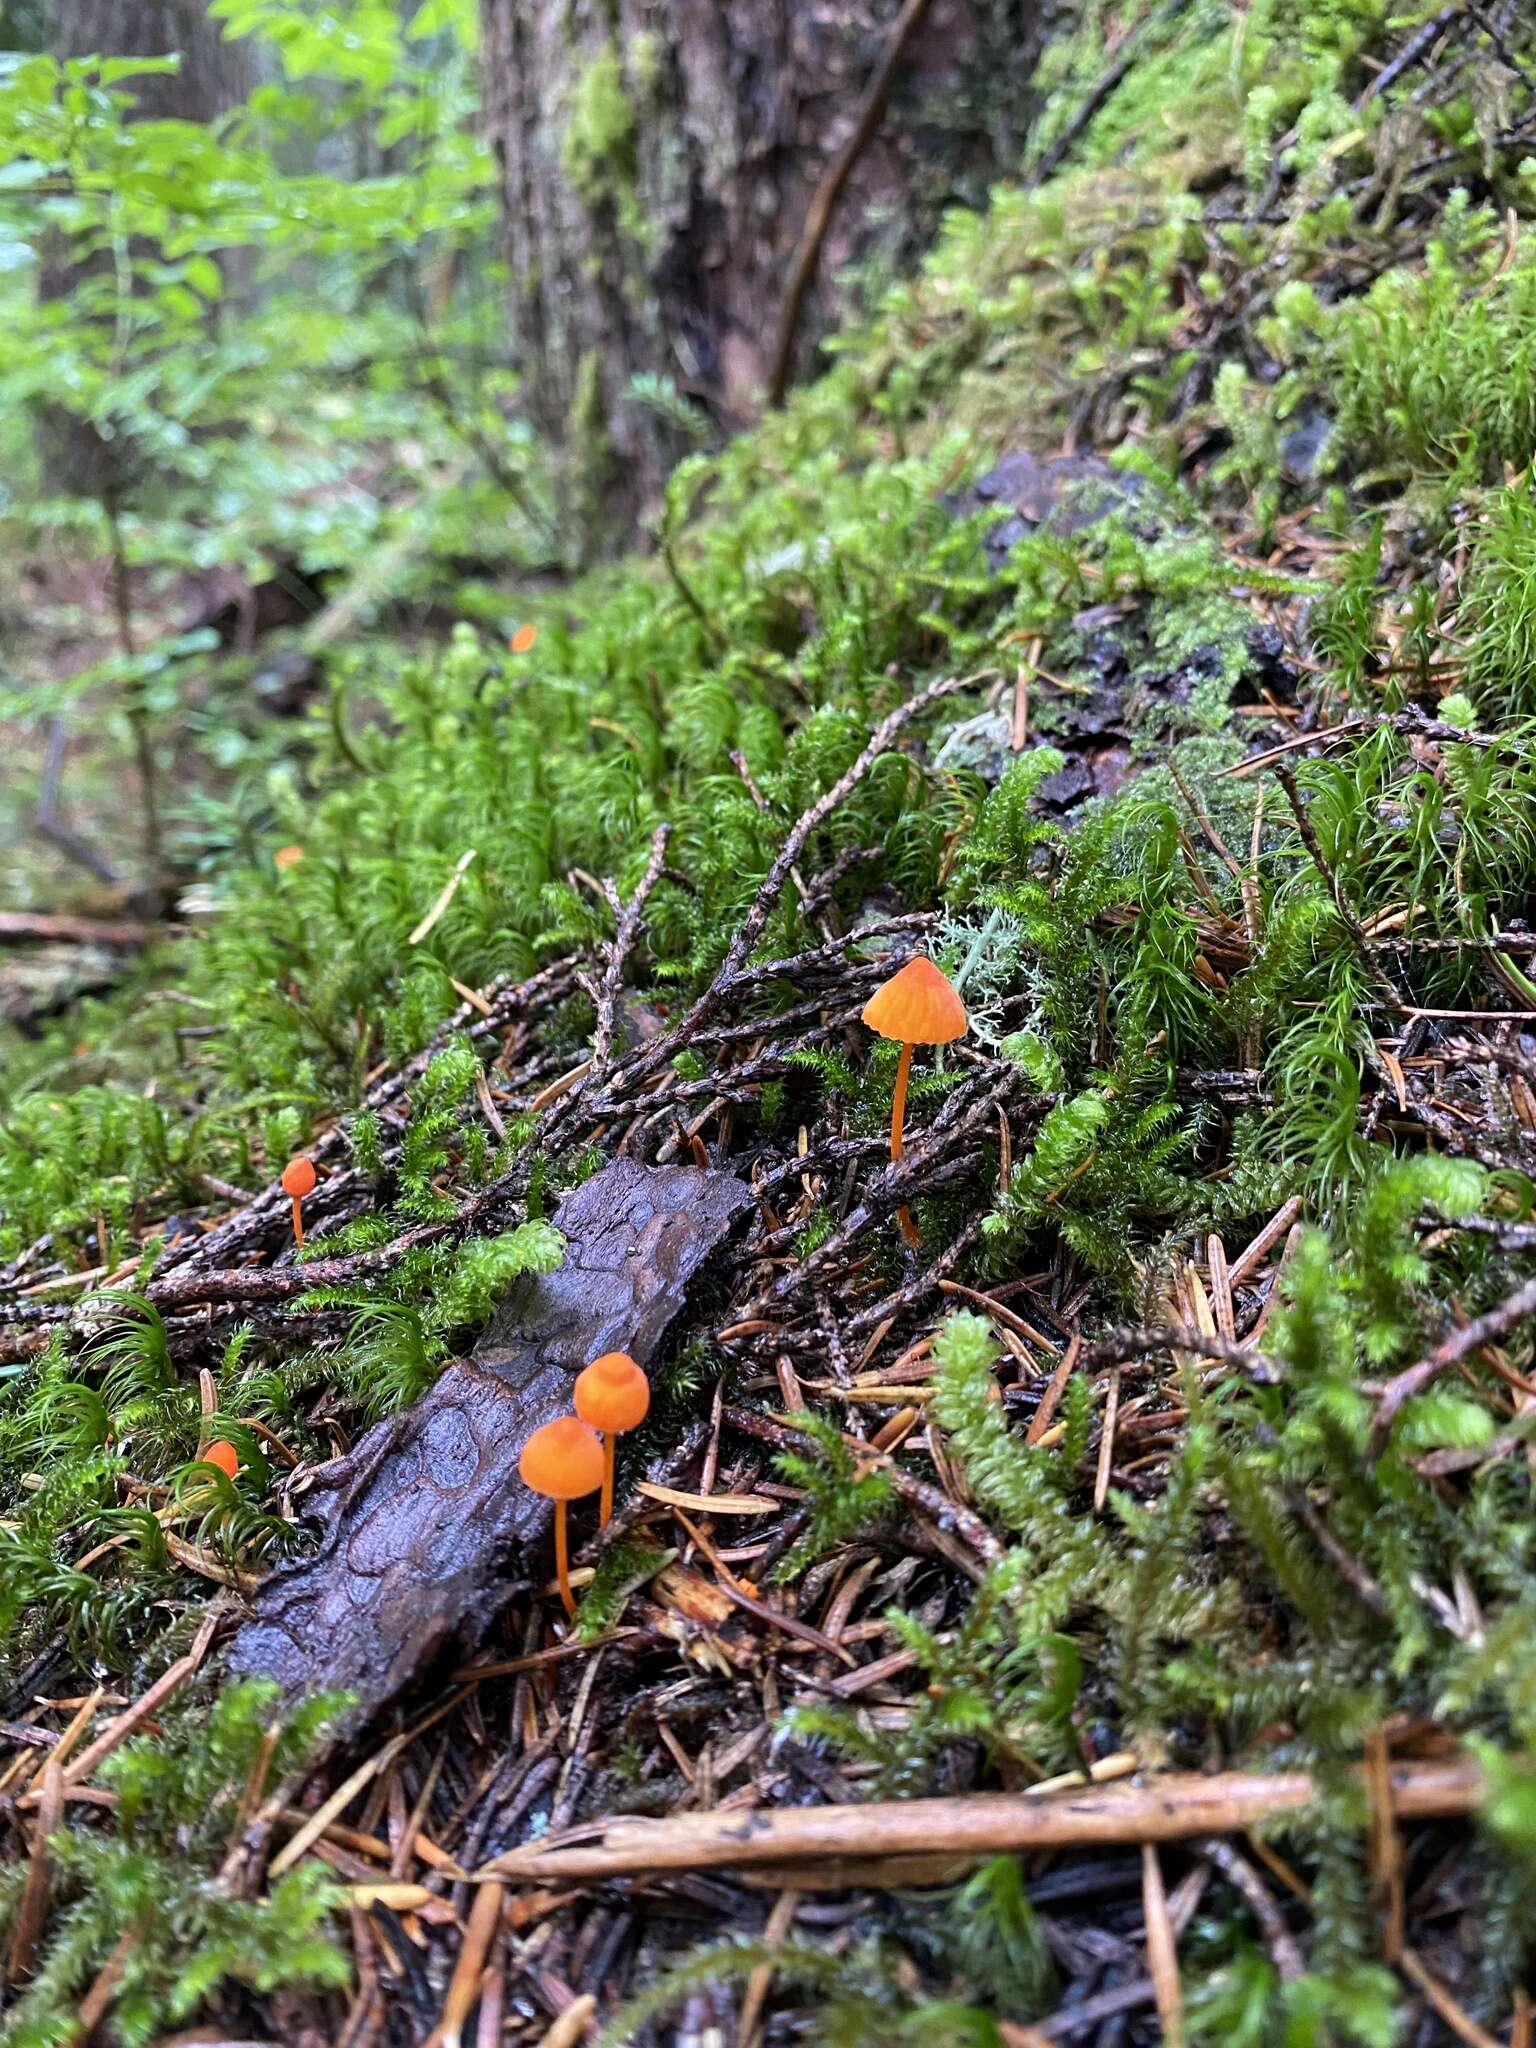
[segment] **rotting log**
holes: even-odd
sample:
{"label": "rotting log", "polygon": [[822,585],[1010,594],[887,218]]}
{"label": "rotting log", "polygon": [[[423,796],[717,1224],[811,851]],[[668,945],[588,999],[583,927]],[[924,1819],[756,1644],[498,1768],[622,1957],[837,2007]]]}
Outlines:
{"label": "rotting log", "polygon": [[[647,1823],[628,1817],[582,1829],[598,1839],[550,1845],[535,1843],[507,1852],[472,1874],[479,1879],[520,1883],[612,1878],[709,1867],[747,1868],[888,1857],[951,1858],[957,1864],[996,1854],[1174,1841],[1243,1831],[1280,1813],[1303,1811],[1315,1796],[1312,1776],[1303,1770],[1278,1773],[1174,1774],[1044,1795],[990,1794],[763,1811],[691,1813]],[[1449,1818],[1471,1812],[1482,1796],[1483,1776],[1472,1758],[1396,1763],[1389,1774],[1393,1813],[1401,1819]]]}

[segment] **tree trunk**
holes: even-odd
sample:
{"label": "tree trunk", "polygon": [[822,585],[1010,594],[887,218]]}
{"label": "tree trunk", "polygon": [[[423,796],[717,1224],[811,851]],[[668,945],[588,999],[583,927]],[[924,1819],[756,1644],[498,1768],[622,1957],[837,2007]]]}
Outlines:
{"label": "tree trunk", "polygon": [[[134,118],[207,122],[245,98],[250,82],[248,44],[225,42],[204,0],[52,0],[43,46],[61,62],[90,56],[161,57],[174,53],[181,57],[177,72],[131,79],[121,88],[135,95]],[[39,420],[39,451],[45,490],[51,495],[90,495],[119,500],[127,493],[131,452],[104,440],[90,423],[58,409],[47,409]],[[111,254],[103,251],[81,259],[76,251],[62,248],[45,256],[38,287],[45,300],[67,297],[86,278],[110,267]]]}
{"label": "tree trunk", "polygon": [[[850,140],[900,9],[898,0],[482,0],[487,128],[500,168],[513,330],[533,422],[565,451],[577,528],[618,541],[654,506],[667,469],[687,443],[686,424],[668,417],[667,385],[722,432],[753,418],[768,380],[792,262],[820,179]],[[837,275],[856,259],[908,260],[945,205],[979,198],[990,179],[1015,161],[1033,108],[1032,79],[1044,6],[1035,0],[932,0],[901,54],[887,105],[840,193],[797,328],[801,364],[847,303]]]}

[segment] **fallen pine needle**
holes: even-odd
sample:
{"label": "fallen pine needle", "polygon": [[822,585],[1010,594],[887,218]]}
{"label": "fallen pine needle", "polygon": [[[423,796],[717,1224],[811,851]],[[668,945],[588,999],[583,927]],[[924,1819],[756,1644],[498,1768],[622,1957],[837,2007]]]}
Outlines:
{"label": "fallen pine needle", "polygon": [[470,848],[461,856],[448,880],[429,910],[409,935],[407,943],[414,946],[420,943],[432,930],[448,909],[468,868],[476,857],[477,849]]}
{"label": "fallen pine needle", "polygon": [[576,1997],[540,2038],[536,2048],[573,2048],[581,2040],[596,2009],[596,1995],[586,1993]]}
{"label": "fallen pine needle", "polygon": [[656,1502],[701,1513],[746,1516],[773,1514],[780,1504],[753,1496],[722,1494],[703,1495],[684,1491],[647,1481],[639,1481],[635,1488],[636,1492]]}
{"label": "fallen pine needle", "polygon": [[1143,1902],[1148,1970],[1154,1984],[1155,2000],[1165,2048],[1184,2048],[1185,2036],[1183,1996],[1177,1958],[1177,1940],[1171,1918],[1157,1850],[1151,1843],[1142,1843]]}

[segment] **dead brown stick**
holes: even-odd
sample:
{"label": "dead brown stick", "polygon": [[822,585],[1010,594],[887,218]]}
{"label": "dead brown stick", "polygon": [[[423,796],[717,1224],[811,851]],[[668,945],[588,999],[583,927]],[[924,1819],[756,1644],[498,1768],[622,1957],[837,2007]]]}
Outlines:
{"label": "dead brown stick", "polygon": [[24,1889],[17,1909],[7,1969],[8,1978],[13,1984],[32,1974],[37,1948],[46,1924],[52,1885],[51,1839],[63,1816],[65,1787],[62,1765],[51,1758],[43,1768],[39,1810]]}
{"label": "dead brown stick", "polygon": [[615,1039],[626,962],[637,940],[645,905],[662,871],[671,827],[664,823],[657,826],[653,835],[647,865],[628,904],[620,907],[616,931],[597,997],[597,1017],[593,1043],[592,1068],[600,1072],[606,1064]]}
{"label": "dead brown stick", "polygon": [[115,949],[132,949],[146,946],[157,938],[167,936],[173,927],[130,921],[28,912],[0,912],[0,942],[17,942],[93,944]]}
{"label": "dead brown stick", "polygon": [[[538,1882],[609,1878],[675,1870],[754,1866],[837,1858],[941,1852],[968,1858],[1095,1845],[1157,1842],[1242,1832],[1279,1813],[1304,1810],[1314,1797],[1313,1781],[1306,1771],[1274,1773],[1173,1774],[1046,1795],[998,1794],[751,1812],[688,1813],[649,1823],[627,1818],[591,1825],[595,1840],[564,1846],[528,1845],[496,1858],[472,1874],[479,1880]],[[1477,1806],[1483,1787],[1481,1772],[1470,1757],[1399,1764],[1391,1770],[1392,1809],[1404,1819],[1463,1815]]]}
{"label": "dead brown stick", "polygon": [[90,1778],[100,1763],[159,1709],[201,1665],[222,1611],[216,1608],[207,1615],[189,1652],[172,1665],[67,1768],[64,1781],[71,1786],[80,1785]]}
{"label": "dead brown stick", "polygon": [[1406,1401],[1420,1393],[1441,1373],[1496,1339],[1536,1312],[1536,1279],[1514,1291],[1506,1299],[1451,1334],[1423,1358],[1388,1381],[1380,1393],[1368,1447],[1370,1457],[1379,1456],[1386,1445],[1394,1419]]}
{"label": "dead brown stick", "polygon": [[824,172],[811,201],[791,269],[768,381],[767,403],[774,408],[781,404],[788,386],[795,341],[804,300],[816,270],[825,236],[839,197],[857,161],[878,129],[893,83],[907,45],[926,12],[930,0],[906,0],[888,36],[881,58],[868,84],[851,135]]}

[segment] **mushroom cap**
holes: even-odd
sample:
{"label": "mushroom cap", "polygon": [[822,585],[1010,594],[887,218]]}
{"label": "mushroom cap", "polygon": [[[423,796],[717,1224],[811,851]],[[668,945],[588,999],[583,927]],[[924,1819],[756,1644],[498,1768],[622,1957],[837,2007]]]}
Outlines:
{"label": "mushroom cap", "polygon": [[509,643],[511,652],[518,656],[530,652],[537,640],[537,628],[530,623],[525,622],[518,625],[510,637]]}
{"label": "mushroom cap", "polygon": [[649,1382],[643,1370],[627,1353],[611,1352],[598,1357],[577,1376],[574,1388],[575,1409],[582,1422],[597,1430],[618,1435],[636,1428],[647,1414],[650,1401]]}
{"label": "mushroom cap", "polygon": [[519,1475],[530,1490],[556,1501],[577,1499],[600,1489],[604,1474],[604,1454],[597,1435],[574,1415],[565,1415],[541,1427],[525,1442],[519,1457]]}
{"label": "mushroom cap", "polygon": [[864,1024],[888,1039],[924,1045],[951,1042],[968,1029],[968,1015],[958,994],[945,975],[924,955],[915,956],[875,992],[861,1013]]}
{"label": "mushroom cap", "polygon": [[209,1444],[200,1454],[201,1461],[215,1466],[229,1478],[233,1480],[239,1468],[239,1457],[235,1446],[227,1440],[221,1439]]}
{"label": "mushroom cap", "polygon": [[290,1160],[283,1170],[281,1184],[285,1192],[292,1197],[301,1198],[308,1195],[314,1189],[317,1179],[315,1166],[307,1156],[299,1155]]}

